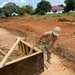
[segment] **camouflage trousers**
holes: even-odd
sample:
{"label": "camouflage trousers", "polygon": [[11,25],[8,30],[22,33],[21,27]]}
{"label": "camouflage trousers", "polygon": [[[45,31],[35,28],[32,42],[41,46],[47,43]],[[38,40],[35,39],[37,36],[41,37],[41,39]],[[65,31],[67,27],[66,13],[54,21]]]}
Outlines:
{"label": "camouflage trousers", "polygon": [[50,45],[48,44],[42,43],[44,42],[39,42],[38,48],[42,50],[43,52],[46,51],[47,55],[47,61],[49,61],[51,57],[51,54],[49,50],[50,49]]}

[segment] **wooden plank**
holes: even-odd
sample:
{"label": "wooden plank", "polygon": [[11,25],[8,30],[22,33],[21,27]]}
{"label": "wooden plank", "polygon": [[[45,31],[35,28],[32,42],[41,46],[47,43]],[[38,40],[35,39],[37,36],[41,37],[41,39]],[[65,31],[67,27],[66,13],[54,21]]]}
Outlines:
{"label": "wooden plank", "polygon": [[26,55],[25,48],[25,44],[20,41],[18,44],[19,51],[20,49],[22,53],[24,55]]}
{"label": "wooden plank", "polygon": [[[0,49],[0,53],[2,53],[5,57],[6,53],[4,51]],[[9,57],[9,60],[13,60],[13,58],[11,57]]]}
{"label": "wooden plank", "polygon": [[25,50],[25,55],[27,55],[26,48],[26,46],[23,42]]}
{"label": "wooden plank", "polygon": [[25,46],[22,42],[22,50],[24,55],[26,55],[25,48]]}
{"label": "wooden plank", "polygon": [[19,42],[21,38],[18,38],[18,39],[9,51],[3,59],[0,64],[0,68],[2,68],[10,55],[16,46]]}
{"label": "wooden plank", "polygon": [[[39,73],[43,72],[44,71],[43,53],[35,52],[38,53],[38,54],[33,53],[34,55],[31,54],[32,56],[30,56],[28,55],[28,56],[24,56],[24,57],[22,57],[15,60],[15,61],[8,62],[5,64],[10,63],[11,64],[5,65],[2,69],[0,69],[0,73],[1,75],[39,75]],[[20,59],[22,59],[21,61]],[[11,63],[11,62],[13,62]],[[28,56],[29,56],[29,57]],[[27,57],[28,57],[28,58]],[[19,60],[19,61],[18,60]],[[40,61],[40,62],[39,61]]]}
{"label": "wooden plank", "polygon": [[23,52],[22,42],[20,40],[20,44],[22,52]]}
{"label": "wooden plank", "polygon": [[34,56],[40,53],[44,53],[42,51],[40,52],[39,50],[38,52],[31,54],[27,56],[22,57],[12,61],[5,63],[4,67],[5,66],[12,64],[16,62],[18,62],[24,59],[26,59],[30,57]]}
{"label": "wooden plank", "polygon": [[20,51],[20,41],[18,44],[18,48]]}
{"label": "wooden plank", "polygon": [[21,41],[18,43],[18,47],[19,51],[18,52],[22,55],[23,55],[22,46],[21,45]]}
{"label": "wooden plank", "polygon": [[23,51],[22,50],[22,45],[21,40],[18,44],[19,46],[19,50]]}
{"label": "wooden plank", "polygon": [[[32,45],[31,45],[23,40],[22,38],[20,41],[29,47],[32,48]],[[41,53],[41,50],[34,46],[34,50],[36,51],[40,51]]]}
{"label": "wooden plank", "polygon": [[9,45],[7,44],[3,45],[1,45],[0,48],[3,48]]}
{"label": "wooden plank", "polygon": [[29,53],[28,54],[29,51],[28,46],[26,45],[25,44],[26,48],[26,50],[27,56]]}

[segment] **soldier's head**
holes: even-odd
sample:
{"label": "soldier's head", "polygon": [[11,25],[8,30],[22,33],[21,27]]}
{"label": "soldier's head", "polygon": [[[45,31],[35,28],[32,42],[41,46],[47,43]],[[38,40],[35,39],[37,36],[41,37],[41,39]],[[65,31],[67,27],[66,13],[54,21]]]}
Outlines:
{"label": "soldier's head", "polygon": [[60,27],[55,27],[53,30],[53,35],[57,36],[57,34],[58,36],[61,30]]}

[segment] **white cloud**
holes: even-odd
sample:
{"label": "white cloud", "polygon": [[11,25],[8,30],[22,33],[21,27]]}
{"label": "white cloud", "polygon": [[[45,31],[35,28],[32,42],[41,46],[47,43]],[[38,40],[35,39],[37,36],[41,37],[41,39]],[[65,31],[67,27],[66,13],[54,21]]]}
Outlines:
{"label": "white cloud", "polygon": [[[5,4],[9,2],[13,2],[17,5],[21,6],[30,4],[31,5],[34,7],[36,7],[37,3],[41,1],[42,0],[7,0],[1,4],[0,7],[3,7]],[[46,0],[49,1],[52,5],[59,4],[59,1],[61,3],[65,0],[60,0],[62,1],[58,0]]]}
{"label": "white cloud", "polygon": [[45,1],[56,2],[61,0],[47,0]]}
{"label": "white cloud", "polygon": [[0,7],[3,7],[6,3],[10,2],[14,2],[16,4],[20,5],[27,4],[26,0],[8,0],[4,2],[2,2],[2,5],[1,3]]}
{"label": "white cloud", "polygon": [[0,6],[1,7],[2,7],[8,2],[3,2]]}
{"label": "white cloud", "polygon": [[20,4],[25,3],[26,3],[26,0],[8,0],[8,2],[20,3]]}
{"label": "white cloud", "polygon": [[15,0],[17,4],[18,3],[22,3],[20,4],[25,3],[26,3],[26,0]]}

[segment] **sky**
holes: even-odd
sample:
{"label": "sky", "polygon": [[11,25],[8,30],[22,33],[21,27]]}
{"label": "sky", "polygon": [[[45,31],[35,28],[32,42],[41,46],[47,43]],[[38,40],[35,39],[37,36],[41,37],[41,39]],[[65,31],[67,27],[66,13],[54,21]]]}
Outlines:
{"label": "sky", "polygon": [[[41,0],[0,0],[0,7],[3,7],[6,3],[11,2],[13,2],[17,5],[21,7],[21,6],[30,5],[34,7],[35,9],[37,5]],[[64,0],[45,0],[50,2],[52,6],[57,5],[64,4]]]}

